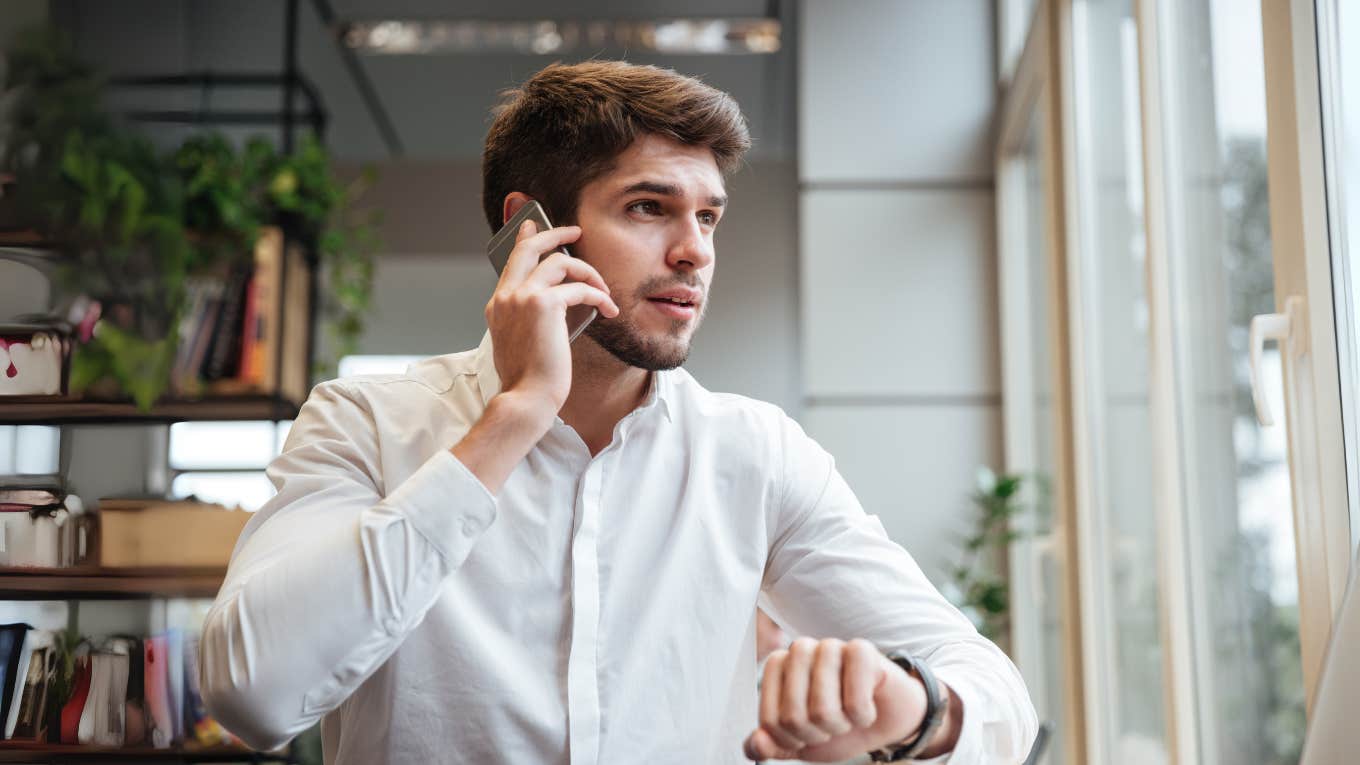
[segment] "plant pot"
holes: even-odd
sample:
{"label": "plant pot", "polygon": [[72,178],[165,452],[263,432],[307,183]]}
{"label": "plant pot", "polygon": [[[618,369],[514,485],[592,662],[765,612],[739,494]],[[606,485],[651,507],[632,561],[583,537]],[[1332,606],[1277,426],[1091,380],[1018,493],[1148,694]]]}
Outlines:
{"label": "plant pot", "polygon": [[170,386],[171,372],[178,343],[173,331],[164,338],[148,339],[129,331],[106,319],[102,319],[96,324],[89,342],[77,346],[73,354],[70,386],[71,392],[88,398],[121,399],[129,397],[144,411],[148,411]]}
{"label": "plant pot", "polygon": [[22,323],[0,324],[0,396],[35,395],[64,395],[68,390],[71,350],[71,333],[69,327],[59,322],[45,323]]}

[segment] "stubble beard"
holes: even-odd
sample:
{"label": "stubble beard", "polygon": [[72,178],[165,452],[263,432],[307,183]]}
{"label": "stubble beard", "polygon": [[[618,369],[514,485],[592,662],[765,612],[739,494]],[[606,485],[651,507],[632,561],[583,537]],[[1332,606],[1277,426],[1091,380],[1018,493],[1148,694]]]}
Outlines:
{"label": "stubble beard", "polygon": [[620,314],[612,320],[599,316],[586,327],[584,333],[623,364],[649,371],[660,371],[678,368],[686,361],[690,351],[693,336],[702,322],[707,309],[707,298],[701,301],[698,314],[692,321],[673,320],[662,336],[646,333],[630,318],[636,311],[642,309],[648,295],[674,285],[672,280],[650,281],[641,285],[628,305],[620,305]]}

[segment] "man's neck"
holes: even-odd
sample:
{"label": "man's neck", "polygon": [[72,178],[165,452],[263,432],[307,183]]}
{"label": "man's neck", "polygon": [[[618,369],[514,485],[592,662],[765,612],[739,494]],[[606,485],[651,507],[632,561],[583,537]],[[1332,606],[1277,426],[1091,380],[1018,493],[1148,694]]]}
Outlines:
{"label": "man's neck", "polygon": [[567,399],[558,415],[577,432],[594,456],[611,443],[614,428],[621,419],[642,404],[649,390],[652,373],[623,363],[587,336],[581,336],[572,346],[572,387]]}

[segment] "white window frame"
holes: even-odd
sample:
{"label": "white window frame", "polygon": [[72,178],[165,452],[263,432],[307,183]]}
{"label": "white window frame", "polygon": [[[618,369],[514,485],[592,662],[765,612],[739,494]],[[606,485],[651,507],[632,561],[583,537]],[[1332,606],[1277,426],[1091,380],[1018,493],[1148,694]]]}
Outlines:
{"label": "white window frame", "polygon": [[[1081,105],[1074,102],[1073,29],[1083,0],[1041,0],[1005,93],[996,157],[1007,470],[1025,472],[1034,466],[1032,332],[1051,332],[1057,402],[1055,509],[1064,534],[1052,552],[1064,556],[1074,580],[1064,593],[1038,593],[1034,550],[1026,540],[1015,543],[1011,564],[1015,658],[1026,676],[1044,671],[1034,605],[1040,597],[1063,596],[1067,644],[1081,649],[1065,669],[1069,727],[1059,740],[1070,762],[1109,763],[1109,722],[1102,706],[1110,699],[1110,620],[1091,604],[1101,603],[1103,577],[1091,557],[1100,550],[1098,524],[1090,513],[1101,466],[1091,456],[1096,423],[1076,379],[1086,374],[1080,313],[1085,287],[1079,259],[1066,257],[1085,240],[1076,165]],[[1262,0],[1271,222],[1277,304],[1294,295],[1306,300],[1306,320],[1285,375],[1305,692],[1311,706],[1334,615],[1343,596],[1360,530],[1359,460],[1342,417],[1356,408],[1357,391],[1338,384],[1344,370],[1352,387],[1360,375],[1351,326],[1336,326],[1337,307],[1349,307],[1349,285],[1338,284],[1331,258],[1337,233],[1329,228],[1327,191],[1336,187],[1323,160],[1326,96],[1320,104],[1319,60],[1326,75],[1336,55],[1316,32],[1332,22],[1325,0]],[[1170,254],[1180,243],[1178,215],[1176,145],[1166,135],[1178,85],[1163,22],[1174,0],[1136,0],[1151,357],[1149,363],[1157,533],[1168,750],[1172,763],[1214,762],[1213,740],[1201,727],[1222,700],[1209,698],[1211,661],[1214,636],[1196,633],[1193,620],[1208,592],[1202,567],[1190,565],[1203,533],[1186,498],[1198,495],[1180,457],[1193,449],[1177,420],[1190,398],[1174,333],[1191,317],[1172,289]],[[1045,110],[1049,264],[1060,280],[1050,292],[1063,320],[1057,329],[1030,327],[1022,178],[1014,160],[1035,109]]]}
{"label": "white window frame", "polygon": [[[1060,307],[1065,293],[1062,189],[1063,161],[1060,151],[1059,85],[1055,76],[1053,15],[1056,0],[1040,0],[1001,108],[1001,126],[996,147],[999,289],[1001,324],[1005,463],[1007,472],[1033,475],[1037,464],[1033,379],[1037,373],[1032,360],[1033,339],[1043,332],[1051,349],[1054,418],[1053,531],[1045,541],[1025,532],[1012,546],[1009,560],[1012,610],[1012,643],[1015,660],[1024,677],[1043,678],[1045,671],[1043,632],[1038,605],[1046,598],[1059,597],[1064,647],[1084,646],[1081,640],[1084,602],[1078,576],[1069,576],[1060,593],[1043,592],[1038,573],[1045,555],[1060,560],[1065,571],[1075,574],[1082,568],[1074,510],[1069,419],[1070,395],[1064,361],[1068,356],[1065,310]],[[1048,288],[1053,303],[1046,328],[1031,326],[1030,271],[1027,243],[1027,196],[1022,153],[1036,110],[1045,127],[1039,155],[1044,168]],[[1066,763],[1089,762],[1089,745],[1100,737],[1087,707],[1090,689],[1085,677],[1089,661],[1068,657],[1063,670],[1064,715],[1052,746],[1062,747]],[[1043,696],[1044,683],[1031,681],[1031,692],[1041,710],[1049,707]],[[1023,518],[1020,532],[1034,531]]]}
{"label": "white window frame", "polygon": [[1334,616],[1339,612],[1349,576],[1356,530],[1351,527],[1335,305],[1322,125],[1316,9],[1313,0],[1262,0],[1263,47],[1265,56],[1269,187],[1277,311],[1284,311],[1285,301],[1296,296],[1304,301],[1306,318],[1290,348],[1282,349],[1291,478],[1298,556],[1300,624],[1305,692],[1310,713]]}

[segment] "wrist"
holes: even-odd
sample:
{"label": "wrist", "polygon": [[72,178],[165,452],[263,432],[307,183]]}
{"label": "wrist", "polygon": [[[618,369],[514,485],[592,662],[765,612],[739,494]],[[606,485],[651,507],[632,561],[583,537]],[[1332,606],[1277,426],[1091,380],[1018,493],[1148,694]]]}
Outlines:
{"label": "wrist", "polygon": [[528,432],[533,434],[536,440],[550,429],[557,414],[558,410],[548,398],[515,390],[506,390],[495,395],[488,403],[485,416],[499,420],[518,423]]}
{"label": "wrist", "polygon": [[910,727],[881,748],[871,752],[871,759],[877,762],[892,762],[936,756],[952,750],[957,737],[957,726],[946,718],[951,707],[952,691],[937,679],[927,666],[904,652],[896,651],[887,656],[893,666],[895,682],[901,694],[902,708],[916,710],[909,721]]}

